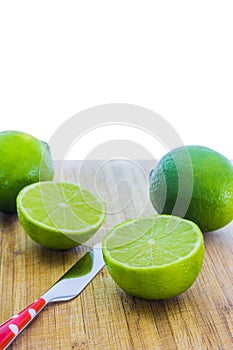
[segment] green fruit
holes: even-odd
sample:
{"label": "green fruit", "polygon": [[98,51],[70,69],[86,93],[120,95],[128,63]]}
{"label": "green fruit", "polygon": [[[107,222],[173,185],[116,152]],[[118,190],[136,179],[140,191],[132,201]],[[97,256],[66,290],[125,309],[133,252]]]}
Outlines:
{"label": "green fruit", "polygon": [[50,151],[48,144],[39,140],[28,134],[17,131],[5,131],[0,133],[0,211],[7,213],[16,213],[16,198],[20,190],[27,185],[40,181],[53,180],[54,171]]}
{"label": "green fruit", "polygon": [[48,248],[63,249],[68,249],[84,243],[93,236],[105,220],[105,203],[98,198],[97,195],[91,193],[87,190],[75,184],[67,182],[43,182],[30,185],[21,190],[17,198],[17,208],[19,219],[23,227],[32,240]]}
{"label": "green fruit", "polygon": [[202,232],[212,231],[221,228],[230,222],[233,218],[233,167],[230,161],[222,155],[208,148],[201,146],[188,146],[175,149],[166,154],[160,161],[158,165],[150,174],[150,198],[153,205],[158,213],[171,214],[183,217],[193,221],[201,228]]}
{"label": "green fruit", "polygon": [[146,299],[166,299],[176,296],[189,288],[196,279],[202,267],[204,255],[204,249],[203,236],[199,228],[192,222],[177,217],[164,215],[152,215],[154,216],[142,217],[127,221],[113,228],[104,238],[102,244],[103,255],[108,271],[116,283],[128,294]]}

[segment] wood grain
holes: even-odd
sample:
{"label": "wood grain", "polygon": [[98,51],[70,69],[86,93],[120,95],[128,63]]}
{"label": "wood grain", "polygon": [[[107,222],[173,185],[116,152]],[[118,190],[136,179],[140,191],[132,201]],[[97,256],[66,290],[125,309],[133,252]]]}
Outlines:
{"label": "wood grain", "polygon": [[[164,301],[146,301],[128,296],[116,286],[105,268],[99,274],[86,288],[79,297],[69,302],[53,304],[47,307],[17,339],[10,348],[15,350],[26,349],[118,349],[186,349],[233,349],[233,307],[232,303],[233,289],[233,227],[232,223],[223,229],[205,235],[205,259],[203,268],[197,280],[189,290],[176,298]],[[0,258],[1,298],[0,322],[4,321],[28,305],[46,291],[85,251],[85,246],[67,251],[60,251],[45,249],[34,243],[28,238],[18,221],[17,216],[0,214],[0,234],[1,254]],[[154,212],[148,197],[148,172],[155,165],[150,161],[133,162],[116,160],[107,163],[95,161],[56,163],[56,179],[82,183],[91,190],[95,190],[108,203],[108,215],[105,223],[98,233],[95,239],[100,240],[106,232],[116,224],[126,219]]]}

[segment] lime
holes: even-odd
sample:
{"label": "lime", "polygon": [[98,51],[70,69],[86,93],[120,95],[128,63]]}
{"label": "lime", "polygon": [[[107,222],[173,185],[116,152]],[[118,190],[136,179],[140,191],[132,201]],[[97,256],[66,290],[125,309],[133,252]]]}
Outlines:
{"label": "lime", "polygon": [[36,242],[48,248],[63,249],[68,249],[79,245],[85,242],[92,237],[102,224],[105,219],[105,203],[98,198],[97,195],[91,193],[87,190],[76,184],[65,182],[39,182],[28,186],[21,190],[17,198],[17,209],[20,222],[28,235]]}
{"label": "lime", "polygon": [[12,213],[16,212],[16,198],[19,191],[27,185],[40,181],[52,180],[54,174],[53,165],[48,144],[39,140],[28,134],[17,131],[5,131],[0,133],[0,211],[7,213]]}
{"label": "lime", "polygon": [[105,236],[102,245],[103,255],[108,271],[116,283],[128,294],[146,299],[164,299],[174,297],[188,289],[196,279],[202,267],[204,252],[203,236],[198,226],[192,222],[174,216],[164,215],[155,215],[151,216],[143,217],[127,221],[116,226]]}
{"label": "lime", "polygon": [[203,232],[219,229],[229,223],[233,218],[233,167],[230,161],[222,155],[206,147],[200,146],[188,146],[175,149],[166,154],[160,161],[155,169],[150,172],[150,196],[152,204],[158,213],[177,215],[193,221],[198,225]]}

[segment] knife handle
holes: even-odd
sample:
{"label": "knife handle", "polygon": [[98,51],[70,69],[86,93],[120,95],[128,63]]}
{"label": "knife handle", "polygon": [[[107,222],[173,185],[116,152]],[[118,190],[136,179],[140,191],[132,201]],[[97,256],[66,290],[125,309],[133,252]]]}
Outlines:
{"label": "knife handle", "polygon": [[3,350],[7,348],[10,344],[17,336],[34,318],[46,305],[47,303],[45,299],[41,298],[38,299],[38,300],[33,303],[16,315],[12,317],[2,324],[0,326],[0,350]]}

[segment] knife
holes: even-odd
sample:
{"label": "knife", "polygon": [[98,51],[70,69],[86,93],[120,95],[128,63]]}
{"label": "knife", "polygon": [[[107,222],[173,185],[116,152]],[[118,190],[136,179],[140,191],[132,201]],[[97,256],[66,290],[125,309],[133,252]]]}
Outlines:
{"label": "knife", "polygon": [[53,302],[68,301],[78,296],[89,283],[103,267],[105,265],[102,254],[101,244],[100,243],[96,245],[88,252],[75,264],[44,294],[37,300],[19,313],[0,325],[0,350],[6,349],[12,342],[29,324],[46,305]]}

